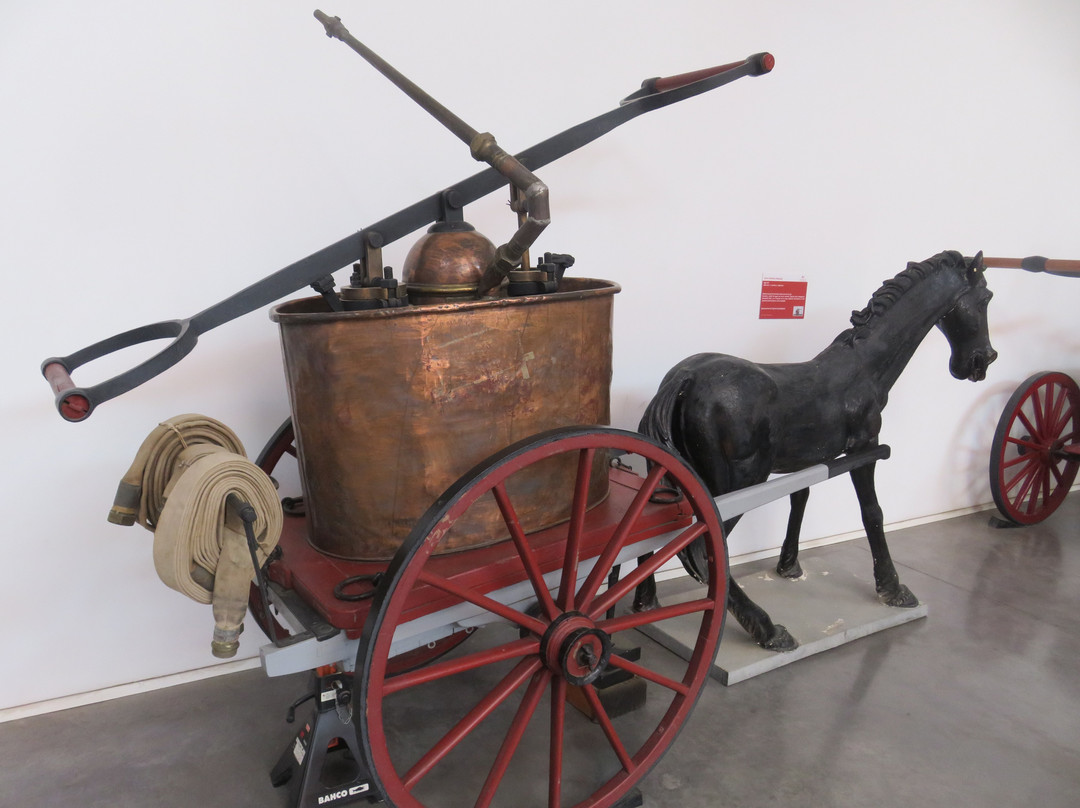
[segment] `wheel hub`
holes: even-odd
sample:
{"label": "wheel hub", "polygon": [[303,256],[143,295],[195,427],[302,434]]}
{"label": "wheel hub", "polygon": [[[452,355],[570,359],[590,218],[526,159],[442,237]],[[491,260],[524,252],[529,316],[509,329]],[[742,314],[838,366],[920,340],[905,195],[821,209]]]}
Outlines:
{"label": "wheel hub", "polygon": [[612,653],[612,643],[609,635],[582,614],[577,612],[567,612],[552,622],[541,641],[541,655],[549,669],[565,678],[569,683],[579,686],[589,684],[597,679],[605,669]]}

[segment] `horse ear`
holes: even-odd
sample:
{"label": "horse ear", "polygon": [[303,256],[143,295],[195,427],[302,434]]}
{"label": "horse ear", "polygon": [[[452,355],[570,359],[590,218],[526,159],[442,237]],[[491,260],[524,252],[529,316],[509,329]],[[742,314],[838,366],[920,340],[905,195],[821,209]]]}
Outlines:
{"label": "horse ear", "polygon": [[983,261],[983,253],[981,250],[973,257],[965,260],[968,270],[973,273],[982,272],[985,268]]}

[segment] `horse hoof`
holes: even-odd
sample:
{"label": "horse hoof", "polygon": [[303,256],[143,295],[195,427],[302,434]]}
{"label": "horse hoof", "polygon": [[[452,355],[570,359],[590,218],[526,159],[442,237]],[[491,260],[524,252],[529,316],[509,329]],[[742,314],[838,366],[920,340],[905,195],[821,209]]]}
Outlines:
{"label": "horse hoof", "polygon": [[880,596],[882,602],[889,606],[903,608],[913,608],[919,605],[919,600],[910,590],[906,585],[900,584],[894,593],[882,593]]}
{"label": "horse hoof", "polygon": [[777,574],[788,579],[798,579],[803,577],[803,570],[797,559],[788,565],[784,565],[778,562],[776,569]]}
{"label": "horse hoof", "polygon": [[798,641],[793,637],[783,625],[775,624],[773,634],[765,641],[759,643],[760,647],[773,652],[786,652],[795,650],[799,645]]}

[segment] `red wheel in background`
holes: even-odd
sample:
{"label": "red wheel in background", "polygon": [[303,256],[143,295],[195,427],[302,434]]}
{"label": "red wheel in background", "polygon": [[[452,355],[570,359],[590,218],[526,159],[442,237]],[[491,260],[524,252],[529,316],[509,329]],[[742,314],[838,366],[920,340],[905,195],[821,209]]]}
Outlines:
{"label": "red wheel in background", "polygon": [[[390,805],[404,808],[496,805],[607,808],[626,795],[672,744],[708,679],[722,630],[726,603],[727,559],[722,527],[713,500],[695,474],[663,448],[632,432],[574,427],[540,435],[497,454],[460,479],[425,514],[397,554],[376,597],[358,652],[354,700],[360,738],[375,783]],[[479,576],[433,552],[475,503],[496,501],[515,551],[502,570],[481,569]],[[705,542],[710,584],[693,599],[641,614],[611,612],[616,603],[630,600],[637,584],[695,539]],[[570,519],[559,527],[526,536],[517,517],[525,498],[513,487],[514,472],[557,456],[576,466],[577,476],[568,498]],[[467,650],[415,672],[394,676],[388,665],[394,645],[425,620],[444,625],[446,616],[485,625]],[[611,653],[613,634],[675,617],[690,618],[696,626],[689,663],[650,643],[636,664]],[[648,461],[649,473],[635,495],[613,496],[587,514],[585,504],[597,454],[634,453]],[[614,719],[608,716],[591,682],[609,666],[632,672],[648,681],[646,707]],[[643,512],[655,494],[670,502],[673,488],[683,496],[684,519],[650,534]],[[648,544],[654,556],[617,581],[608,575]],[[595,716],[595,723],[567,704],[569,689],[577,688]],[[433,598],[441,611],[429,615]]]}
{"label": "red wheel in background", "polygon": [[[298,461],[298,453],[295,441],[295,434],[291,418],[287,418],[278,428],[268,441],[256,459],[255,464],[273,480],[276,487],[279,483],[279,477],[275,477],[274,473],[282,459],[286,455],[290,455]],[[283,507],[287,515],[303,515],[303,496],[287,496],[282,499]]]}
{"label": "red wheel in background", "polygon": [[1033,375],[1017,388],[1004,409],[994,436],[990,462],[990,485],[995,503],[1002,514],[1013,523],[1027,525],[1043,521],[1060,505],[1074,482],[1080,462],[1080,390],[1074,380],[1064,373],[1050,372]]}
{"label": "red wheel in background", "polygon": [[254,464],[270,476],[284,454],[289,454],[296,458],[297,454],[294,437],[294,431],[291,418],[287,418],[278,428],[265,445]]}

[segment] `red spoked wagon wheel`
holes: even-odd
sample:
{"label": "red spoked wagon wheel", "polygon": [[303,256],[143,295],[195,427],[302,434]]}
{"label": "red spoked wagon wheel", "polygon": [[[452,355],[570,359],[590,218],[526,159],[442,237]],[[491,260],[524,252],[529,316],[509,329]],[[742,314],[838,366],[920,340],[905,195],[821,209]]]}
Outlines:
{"label": "red spoked wagon wheel", "polygon": [[[355,680],[358,732],[375,783],[389,804],[401,808],[499,805],[599,808],[615,805],[664,754],[685,722],[709,676],[723,628],[726,599],[726,546],[716,506],[698,477],[665,449],[634,433],[598,428],[569,428],[546,433],[506,449],[465,475],[421,519],[393,560],[367,622],[358,655]],[[706,543],[710,584],[693,599],[645,613],[619,612],[614,606],[630,599],[636,585],[694,540]],[[569,519],[560,525],[526,535],[518,515],[525,496],[514,487],[515,472],[556,457],[577,467],[572,491],[567,491]],[[469,556],[479,551],[434,555],[441,542],[477,502],[496,502],[514,552],[502,552],[499,568],[469,568]],[[412,630],[446,622],[484,626],[468,649],[422,670],[394,676],[387,661]],[[690,618],[697,626],[689,663],[646,643],[638,663],[612,653],[614,634],[619,644],[641,642],[630,629],[677,617]],[[610,493],[605,501],[588,512],[585,504],[598,455],[635,454],[648,462],[648,473],[633,494]],[[628,671],[648,682],[645,708],[611,719],[592,684],[608,666]],[[682,518],[660,526],[649,524],[650,500],[669,502],[680,493]],[[568,691],[576,687],[594,715],[592,720],[567,704]],[[652,557],[618,579],[611,571],[651,550]]]}
{"label": "red spoked wagon wheel", "polygon": [[1017,388],[1004,409],[994,436],[990,464],[990,484],[995,503],[1002,514],[1013,523],[1027,525],[1043,521],[1060,505],[1074,482],[1080,462],[1080,391],[1072,378],[1060,372],[1034,374]]}

